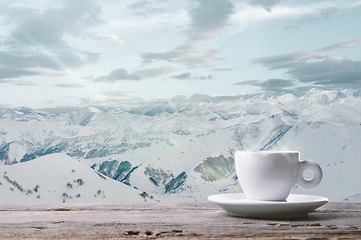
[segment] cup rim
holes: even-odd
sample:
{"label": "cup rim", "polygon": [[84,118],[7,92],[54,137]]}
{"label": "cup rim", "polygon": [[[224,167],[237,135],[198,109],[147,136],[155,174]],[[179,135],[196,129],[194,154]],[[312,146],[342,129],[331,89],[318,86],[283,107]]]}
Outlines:
{"label": "cup rim", "polygon": [[299,153],[297,154],[301,153],[299,151],[289,150],[238,150],[240,151],[236,151],[237,154],[237,152],[244,153],[272,153],[270,154],[275,153]]}

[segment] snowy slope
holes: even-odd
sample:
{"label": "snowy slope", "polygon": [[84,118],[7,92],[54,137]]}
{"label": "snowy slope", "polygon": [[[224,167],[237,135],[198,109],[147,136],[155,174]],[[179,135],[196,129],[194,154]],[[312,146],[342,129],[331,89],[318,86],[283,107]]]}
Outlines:
{"label": "snowy slope", "polygon": [[328,91],[312,89],[307,92],[283,93],[272,92],[228,97],[213,97],[199,94],[188,98],[175,98],[169,101],[160,101],[140,103],[120,103],[117,108],[100,111],[101,108],[83,108],[69,112],[43,111],[27,109],[0,109],[0,163],[16,165],[20,162],[32,162],[35,158],[56,153],[63,153],[71,157],[126,186],[147,192],[161,201],[205,201],[208,195],[223,192],[241,192],[234,169],[234,152],[238,150],[297,150],[301,152],[301,158],[314,160],[321,164],[324,171],[324,178],[320,185],[310,191],[296,186],[293,192],[326,196],[332,201],[361,201],[360,175],[361,163],[361,90]]}
{"label": "snowy slope", "polygon": [[142,192],[102,175],[85,165],[70,157],[65,154],[50,154],[31,161],[8,166],[8,165],[0,166],[0,173],[3,175],[0,181],[0,203],[50,203],[73,202],[115,202],[138,201],[153,200],[149,197],[146,197],[146,193],[141,196]]}

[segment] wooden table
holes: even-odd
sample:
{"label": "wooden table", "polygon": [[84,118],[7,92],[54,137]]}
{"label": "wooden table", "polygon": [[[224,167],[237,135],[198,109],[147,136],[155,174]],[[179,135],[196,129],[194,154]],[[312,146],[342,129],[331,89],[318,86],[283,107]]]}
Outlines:
{"label": "wooden table", "polygon": [[309,214],[307,218],[291,220],[268,220],[233,217],[227,214],[215,204],[208,202],[157,203],[151,203],[71,204],[20,205],[0,204],[0,239],[22,239],[26,238],[41,239],[104,239],[137,238],[149,239],[162,238],[176,238],[199,239],[212,238],[216,239],[223,238],[261,238],[268,239],[287,238],[297,239],[320,238],[337,239],[350,238],[361,239],[361,203],[329,203]]}

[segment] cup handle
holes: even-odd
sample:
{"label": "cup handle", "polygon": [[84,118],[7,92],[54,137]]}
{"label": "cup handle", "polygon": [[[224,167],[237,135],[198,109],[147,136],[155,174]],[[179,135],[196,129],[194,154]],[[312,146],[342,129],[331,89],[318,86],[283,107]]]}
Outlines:
{"label": "cup handle", "polygon": [[[311,160],[302,160],[304,161],[300,162],[300,165],[298,173],[297,183],[301,186],[305,188],[312,188],[317,186],[321,181],[323,174],[322,170],[319,164]],[[306,170],[309,169],[313,170],[314,174],[314,175],[313,179],[309,180],[306,180],[303,176],[304,171]]]}

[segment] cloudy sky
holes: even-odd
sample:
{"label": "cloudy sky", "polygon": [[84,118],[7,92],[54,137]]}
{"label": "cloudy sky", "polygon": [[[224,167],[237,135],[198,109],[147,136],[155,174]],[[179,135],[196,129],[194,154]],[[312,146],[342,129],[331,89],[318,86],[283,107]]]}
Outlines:
{"label": "cloudy sky", "polygon": [[361,0],[303,0],[155,0],[56,0],[52,1],[40,0],[25,1],[17,0],[0,0],[0,107],[14,107],[25,106],[35,108],[96,105],[115,106],[121,101],[133,101],[153,99],[169,99],[177,95],[189,96],[195,93],[213,95],[234,95],[265,91],[285,91],[304,90],[315,87],[329,89],[361,88]]}

